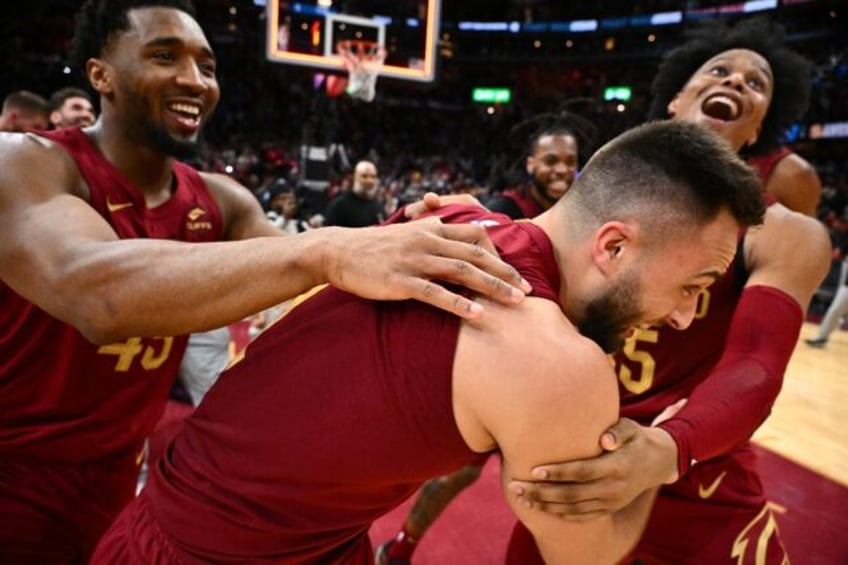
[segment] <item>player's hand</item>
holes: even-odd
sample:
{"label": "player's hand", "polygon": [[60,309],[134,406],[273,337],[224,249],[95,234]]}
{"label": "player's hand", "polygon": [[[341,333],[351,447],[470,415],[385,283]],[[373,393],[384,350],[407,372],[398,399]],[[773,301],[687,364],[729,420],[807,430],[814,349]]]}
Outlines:
{"label": "player's hand", "polygon": [[448,289],[437,280],[460,285],[505,304],[519,303],[531,288],[514,267],[500,260],[484,228],[471,224],[444,224],[436,217],[408,223],[367,228],[321,228],[326,237],[325,256],[319,258],[328,282],[337,287],[369,299],[388,300],[416,299],[466,318],[479,318],[483,310],[481,305]]}
{"label": "player's hand", "polygon": [[427,192],[422,199],[406,206],[404,210],[404,215],[406,219],[413,220],[427,212],[434,211],[444,206],[451,204],[467,204],[476,205],[484,209],[486,209],[479,200],[468,194],[462,194],[446,195],[440,196],[431,192]]}
{"label": "player's hand", "polygon": [[662,429],[642,426],[632,420],[623,418],[601,436],[600,444],[605,452],[594,458],[540,466],[533,469],[532,474],[538,481],[511,481],[508,486],[520,503],[566,519],[580,522],[589,520],[621,510],[647,489],[673,482],[677,479],[677,447],[670,435]]}

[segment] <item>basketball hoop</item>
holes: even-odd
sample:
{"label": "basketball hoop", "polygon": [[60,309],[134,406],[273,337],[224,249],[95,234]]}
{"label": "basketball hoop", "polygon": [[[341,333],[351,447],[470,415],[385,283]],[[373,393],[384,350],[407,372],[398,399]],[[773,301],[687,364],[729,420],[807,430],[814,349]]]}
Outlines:
{"label": "basketball hoop", "polygon": [[342,58],[343,63],[349,75],[349,80],[346,91],[351,96],[367,102],[372,102],[376,95],[376,84],[378,72],[382,66],[386,56],[386,51],[378,42],[362,40],[344,40],[337,43],[337,52]]}

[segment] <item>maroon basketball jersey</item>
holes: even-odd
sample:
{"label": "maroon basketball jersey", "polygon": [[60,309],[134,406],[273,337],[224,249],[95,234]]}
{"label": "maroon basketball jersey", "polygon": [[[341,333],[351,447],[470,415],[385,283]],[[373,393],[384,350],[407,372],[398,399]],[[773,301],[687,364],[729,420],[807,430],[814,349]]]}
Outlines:
{"label": "maroon basketball jersey", "polygon": [[[52,317],[0,282],[0,401],[0,457],[35,457],[74,462],[87,461],[139,449],[161,413],[185,347],[186,337],[131,338],[123,342],[100,347],[90,343],[74,328]],[[219,240],[223,231],[220,211],[196,171],[180,163],[174,165],[175,187],[171,198],[160,206],[148,209],[142,196],[121,173],[110,164],[85,134],[75,128],[38,134],[61,144],[74,159],[90,191],[90,203],[123,239],[154,238],[201,242]]]}
{"label": "maroon basketball jersey", "polygon": [[661,328],[637,329],[632,337],[627,339],[622,350],[614,356],[615,368],[619,380],[622,408],[622,415],[647,424],[665,408],[676,401],[687,396],[711,371],[721,356],[733,312],[743,289],[747,277],[741,241],[728,273],[711,286],[700,297],[695,318],[687,330],[679,331],[666,326]]}
{"label": "maroon basketball jersey", "polygon": [[[452,366],[461,319],[419,302],[373,302],[327,287],[299,301],[285,316],[248,345],[246,358],[223,374],[152,473],[141,500],[166,532],[174,553],[186,564],[209,562],[255,562],[266,558],[277,563],[350,563],[370,554],[367,532],[371,522],[409,497],[427,479],[450,472],[479,458],[461,439],[452,410]],[[534,294],[553,300],[558,296],[559,278],[550,242],[538,226],[518,223],[475,207],[450,206],[454,213],[438,212],[447,221],[478,220],[490,226],[491,237],[507,261],[513,264],[534,287]],[[140,562],[152,559],[146,552]]]}
{"label": "maroon basketball jersey", "polygon": [[777,163],[793,153],[789,148],[783,146],[765,155],[748,158],[747,163],[756,169],[763,183],[768,179]]}

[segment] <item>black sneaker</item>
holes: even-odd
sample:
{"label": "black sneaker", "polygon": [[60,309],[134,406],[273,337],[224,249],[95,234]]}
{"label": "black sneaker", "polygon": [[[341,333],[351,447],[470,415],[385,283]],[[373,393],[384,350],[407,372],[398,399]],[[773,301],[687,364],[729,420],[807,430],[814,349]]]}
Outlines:
{"label": "black sneaker", "polygon": [[390,559],[388,556],[388,548],[393,544],[393,539],[377,547],[375,554],[375,565],[410,565],[410,560],[400,559]]}
{"label": "black sneaker", "polygon": [[805,339],[806,345],[817,348],[823,348],[826,346],[827,340],[826,338],[815,338],[811,339]]}

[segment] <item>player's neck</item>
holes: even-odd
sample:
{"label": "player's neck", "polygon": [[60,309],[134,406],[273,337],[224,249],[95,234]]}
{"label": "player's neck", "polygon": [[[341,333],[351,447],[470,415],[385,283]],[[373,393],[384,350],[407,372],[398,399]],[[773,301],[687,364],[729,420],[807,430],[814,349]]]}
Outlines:
{"label": "player's neck", "polygon": [[134,140],[124,132],[108,125],[102,120],[86,132],[107,160],[130,180],[133,185],[154,205],[161,202],[163,191],[169,191],[173,172],[173,158]]}

